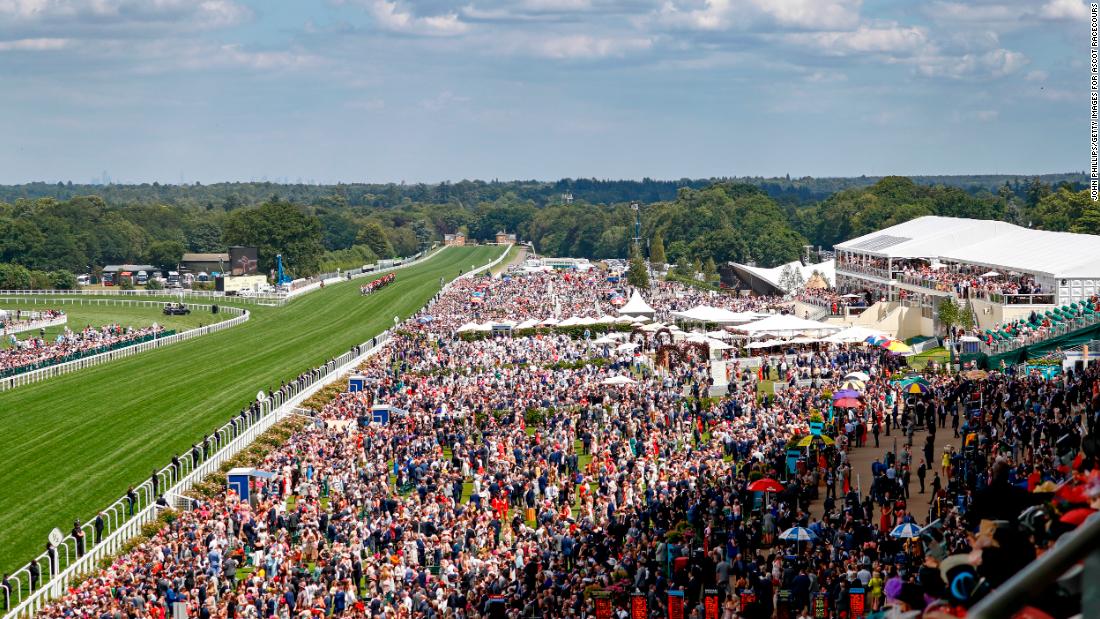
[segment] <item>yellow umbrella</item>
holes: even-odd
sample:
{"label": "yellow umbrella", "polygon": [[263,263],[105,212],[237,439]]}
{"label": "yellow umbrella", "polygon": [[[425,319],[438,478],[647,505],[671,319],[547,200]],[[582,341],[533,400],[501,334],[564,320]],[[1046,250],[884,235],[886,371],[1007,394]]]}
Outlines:
{"label": "yellow umbrella", "polygon": [[827,445],[832,445],[836,442],[829,437],[824,435],[807,435],[801,439],[795,444],[799,447],[805,447],[811,444],[815,439],[819,439]]}
{"label": "yellow umbrella", "polygon": [[912,352],[912,348],[903,342],[896,340],[889,343],[886,347],[887,350],[897,353],[901,353]]}
{"label": "yellow umbrella", "polygon": [[865,390],[865,383],[861,381],[853,379],[849,379],[844,381],[841,385],[840,390],[850,390],[861,391],[861,392]]}

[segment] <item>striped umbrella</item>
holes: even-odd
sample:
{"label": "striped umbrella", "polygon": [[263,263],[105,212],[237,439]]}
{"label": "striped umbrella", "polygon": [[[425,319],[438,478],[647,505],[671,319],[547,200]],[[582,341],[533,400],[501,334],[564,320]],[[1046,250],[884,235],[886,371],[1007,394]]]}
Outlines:
{"label": "striped umbrella", "polygon": [[907,522],[897,526],[891,531],[890,536],[897,538],[906,538],[906,539],[919,537],[922,529],[915,524]]}
{"label": "striped umbrella", "polygon": [[802,541],[813,541],[817,539],[817,535],[810,529],[796,526],[783,531],[779,536],[779,538],[784,540],[801,542]]}

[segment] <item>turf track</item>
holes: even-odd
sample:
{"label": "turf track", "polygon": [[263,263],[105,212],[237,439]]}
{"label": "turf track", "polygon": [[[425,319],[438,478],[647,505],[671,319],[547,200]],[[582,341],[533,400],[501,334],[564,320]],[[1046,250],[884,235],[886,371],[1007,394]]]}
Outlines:
{"label": "turf track", "polygon": [[11,571],[42,551],[48,532],[56,526],[67,532],[76,516],[85,521],[124,493],[128,485],[145,480],[154,467],[159,467],[245,406],[259,389],[277,385],[392,326],[394,316],[407,317],[435,295],[442,277],[449,279],[500,256],[499,246],[449,248],[422,264],[400,270],[396,283],[366,298],[359,295],[357,282],[332,285],[297,299],[280,308],[245,306],[253,313],[250,321],[234,328],[0,394],[0,491],[4,500],[0,512],[0,571]]}

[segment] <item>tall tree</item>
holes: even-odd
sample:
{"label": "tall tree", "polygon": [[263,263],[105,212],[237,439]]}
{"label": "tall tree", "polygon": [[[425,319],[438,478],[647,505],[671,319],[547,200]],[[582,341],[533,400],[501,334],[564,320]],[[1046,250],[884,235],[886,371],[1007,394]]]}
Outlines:
{"label": "tall tree", "polygon": [[288,202],[272,201],[256,207],[238,209],[227,216],[224,225],[223,240],[226,245],[256,246],[258,250],[259,268],[266,271],[274,268],[276,254],[282,254],[284,258],[284,268],[297,276],[307,276],[317,272],[323,251],[321,226],[317,217],[307,214],[303,209]]}
{"label": "tall tree", "polygon": [[650,259],[651,263],[658,267],[662,267],[667,263],[667,259],[662,236],[660,233],[656,233],[653,237],[650,248]]}
{"label": "tall tree", "polygon": [[649,282],[648,271],[644,260],[639,252],[634,251],[630,261],[627,273],[627,280],[629,284],[637,288],[645,289],[649,287]]}

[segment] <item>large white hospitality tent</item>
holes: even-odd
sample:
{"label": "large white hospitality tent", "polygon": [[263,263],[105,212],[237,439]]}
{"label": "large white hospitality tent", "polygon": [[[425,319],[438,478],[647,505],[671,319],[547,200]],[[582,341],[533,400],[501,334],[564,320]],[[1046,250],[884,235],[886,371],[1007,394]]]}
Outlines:
{"label": "large white hospitality tent", "polygon": [[734,327],[734,329],[751,335],[767,333],[772,334],[787,334],[809,332],[817,333],[838,331],[843,328],[837,325],[801,318],[791,314],[776,314],[763,319]]}
{"label": "large white hospitality tent", "polygon": [[752,312],[736,312],[726,309],[705,305],[701,305],[682,312],[673,312],[673,316],[684,321],[704,323],[733,325],[745,323],[765,317],[767,314]]}
{"label": "large white hospitality tent", "polygon": [[618,310],[620,315],[639,316],[646,316],[652,318],[656,312],[642,297],[639,291],[635,288],[628,302]]}
{"label": "large white hospitality tent", "polygon": [[1058,304],[1080,301],[1100,292],[1100,236],[1095,235],[1030,229],[1000,221],[932,216],[924,216],[852,239],[836,245],[840,280],[845,276],[865,279],[858,267],[848,268],[847,263],[858,265],[862,257],[878,258],[890,260],[926,259],[936,267],[944,263],[958,263],[1004,274],[1025,274],[1033,278],[1045,294],[1054,294]]}

